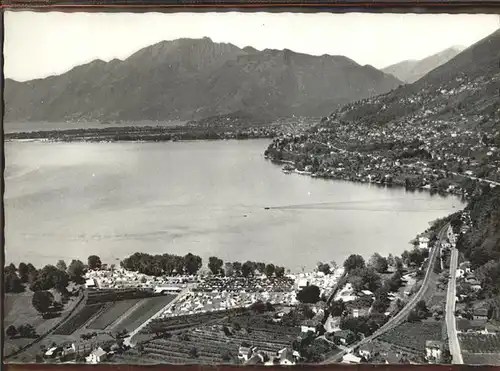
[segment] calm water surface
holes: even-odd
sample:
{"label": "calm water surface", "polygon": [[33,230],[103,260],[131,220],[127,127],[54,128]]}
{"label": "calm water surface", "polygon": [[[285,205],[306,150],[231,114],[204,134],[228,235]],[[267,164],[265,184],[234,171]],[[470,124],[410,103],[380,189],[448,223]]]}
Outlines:
{"label": "calm water surface", "polygon": [[26,261],[37,265],[55,264],[58,259],[86,259],[89,254],[98,254],[105,262],[112,263],[134,252],[186,254],[192,252],[207,258],[213,254],[229,261],[270,261],[295,270],[312,267],[319,261],[342,261],[349,253],[359,253],[368,258],[373,252],[398,254],[410,247],[409,240],[429,226],[428,222],[463,207],[462,203],[454,197],[443,198],[425,193],[408,193],[400,189],[387,189],[366,185],[316,179],[305,176],[283,174],[279,168],[262,158],[268,140],[159,143],[58,143],[6,142],[5,200],[6,220],[6,259],[15,263]]}

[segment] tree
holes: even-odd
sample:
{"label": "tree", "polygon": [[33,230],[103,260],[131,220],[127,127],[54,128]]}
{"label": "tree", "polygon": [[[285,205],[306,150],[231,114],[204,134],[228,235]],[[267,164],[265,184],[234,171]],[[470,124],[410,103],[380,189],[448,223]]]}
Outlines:
{"label": "tree", "polygon": [[234,275],[233,264],[229,262],[226,262],[224,266],[225,275],[229,277],[233,276]]}
{"label": "tree", "polygon": [[400,271],[396,271],[386,282],[386,286],[387,288],[390,292],[394,292],[398,290],[402,285],[403,283],[402,279],[402,275]]}
{"label": "tree", "polygon": [[275,272],[275,268],[274,264],[267,264],[265,269],[265,273],[267,277],[271,277],[273,276]]}
{"label": "tree", "polygon": [[90,255],[88,258],[88,268],[92,270],[100,269],[102,267],[102,263],[100,257],[96,255]]}
{"label": "tree", "polygon": [[317,303],[320,299],[320,288],[314,285],[310,285],[305,287],[302,290],[297,293],[297,300],[298,300],[303,303],[308,303],[313,304]]}
{"label": "tree", "polygon": [[362,277],[361,277],[357,275],[351,275],[349,278],[349,282],[350,282],[354,291],[355,292],[359,292],[365,289],[364,283]]}
{"label": "tree", "polygon": [[6,329],[6,335],[10,338],[11,338],[15,337],[18,333],[18,332],[15,326],[11,325]]}
{"label": "tree", "polygon": [[395,268],[399,271],[402,271],[404,267],[403,262],[403,260],[399,257],[395,257],[394,260],[395,264]]}
{"label": "tree", "polygon": [[63,261],[62,259],[57,262],[56,267],[57,268],[62,271],[66,272],[67,270],[67,266],[64,260]]}
{"label": "tree", "polygon": [[247,262],[243,263],[241,270],[242,275],[245,277],[250,277],[248,276],[253,275],[255,268],[254,263],[249,261],[245,261]]}
{"label": "tree", "polygon": [[372,268],[361,268],[350,271],[352,272],[349,275],[349,281],[352,285],[355,291],[360,291],[366,289],[375,292],[381,285],[381,281],[380,277],[376,271]]}
{"label": "tree", "polygon": [[36,332],[33,326],[29,324],[26,324],[19,326],[18,329],[19,336],[23,338],[33,338],[36,336]]}
{"label": "tree", "polygon": [[420,320],[420,318],[416,311],[415,310],[411,310],[407,318],[408,322],[412,323]]}
{"label": "tree", "polygon": [[362,256],[356,254],[352,254],[345,260],[344,265],[344,267],[347,273],[355,269],[361,268],[365,268],[365,262]]}
{"label": "tree", "polygon": [[223,260],[220,259],[214,256],[213,256],[209,258],[208,267],[213,274],[216,275],[220,274],[222,271],[223,264]]}
{"label": "tree", "polygon": [[53,294],[48,291],[36,291],[33,295],[32,300],[32,304],[35,309],[41,314],[43,315],[49,312],[54,300]]}
{"label": "tree", "polygon": [[262,262],[259,262],[255,264],[257,271],[261,274],[265,274],[265,272],[266,264]]}
{"label": "tree", "polygon": [[12,263],[7,267],[6,266],[5,271],[7,271],[17,273],[17,267]]}
{"label": "tree", "polygon": [[332,302],[329,309],[330,314],[334,317],[338,317],[342,316],[345,310],[346,310],[346,306],[343,300],[341,299],[337,301],[332,301]]}
{"label": "tree", "polygon": [[388,268],[388,263],[387,259],[383,257],[380,254],[376,253],[371,257],[369,265],[377,271],[377,272],[382,273],[386,272]]}
{"label": "tree", "polygon": [[387,262],[389,266],[394,267],[395,267],[395,260],[394,256],[390,253],[387,258]]}
{"label": "tree", "polygon": [[35,281],[31,284],[30,289],[33,291],[41,291],[48,290],[53,288],[57,290],[62,293],[66,292],[66,288],[69,283],[69,277],[67,273],[58,269],[54,266],[48,265],[38,272],[38,273]]}
{"label": "tree", "polygon": [[232,267],[233,265],[233,269],[234,275],[239,276],[242,274],[242,263],[238,262],[233,262]]}
{"label": "tree", "polygon": [[428,250],[424,249],[414,248],[408,255],[408,264],[414,266],[420,266],[428,256],[429,255]]}
{"label": "tree", "polygon": [[452,362],[452,356],[449,350],[450,349],[445,348],[442,353],[441,362],[443,364],[451,364]]}
{"label": "tree", "polygon": [[422,319],[427,317],[429,313],[429,311],[424,300],[421,300],[417,302],[415,306],[415,310],[420,318],[422,318]]}
{"label": "tree", "polygon": [[281,267],[276,267],[275,269],[275,273],[276,277],[280,277],[278,278],[284,277],[285,273],[285,268],[280,266]]}
{"label": "tree", "polygon": [[28,265],[23,262],[22,261],[19,265],[18,270],[18,274],[20,279],[22,283],[27,283],[29,278],[29,272]]}
{"label": "tree", "polygon": [[389,300],[387,291],[383,289],[382,289],[377,292],[376,298],[372,306],[373,310],[378,313],[385,313],[388,308],[389,308],[390,304],[390,300]]}
{"label": "tree", "polygon": [[67,270],[70,279],[76,283],[83,283],[83,276],[85,271],[85,267],[82,261],[78,260],[72,260]]}
{"label": "tree", "polygon": [[19,293],[24,291],[24,287],[21,281],[21,280],[14,271],[10,270],[7,272],[5,272],[4,277],[4,289],[6,293]]}
{"label": "tree", "polygon": [[324,273],[326,275],[330,274],[331,270],[331,268],[329,264],[327,263],[323,263],[319,262],[317,267],[318,271]]}
{"label": "tree", "polygon": [[191,254],[193,253],[188,253],[184,258],[184,267],[186,271],[189,275],[195,275],[199,270],[202,266],[202,261],[201,257]]}

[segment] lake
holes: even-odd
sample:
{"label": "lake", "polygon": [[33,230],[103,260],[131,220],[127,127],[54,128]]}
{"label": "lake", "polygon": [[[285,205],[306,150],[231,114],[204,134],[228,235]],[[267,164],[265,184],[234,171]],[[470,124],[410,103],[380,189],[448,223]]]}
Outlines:
{"label": "lake", "polygon": [[317,262],[334,260],[340,264],[350,253],[359,253],[368,259],[374,252],[399,254],[410,247],[409,241],[428,227],[430,221],[446,215],[464,206],[458,198],[434,196],[424,192],[415,192],[340,181],[323,180],[294,174],[284,174],[279,167],[265,160],[263,156],[268,140],[212,141],[152,143],[69,143],[9,142],[5,144],[6,168],[5,172],[6,252],[7,263],[31,262],[37,266],[78,258],[84,261],[91,254],[98,254],[106,263],[114,263],[134,252],[185,254],[190,251],[203,257],[205,266],[209,256],[214,255],[229,261],[264,261],[286,266],[294,271],[315,266]]}

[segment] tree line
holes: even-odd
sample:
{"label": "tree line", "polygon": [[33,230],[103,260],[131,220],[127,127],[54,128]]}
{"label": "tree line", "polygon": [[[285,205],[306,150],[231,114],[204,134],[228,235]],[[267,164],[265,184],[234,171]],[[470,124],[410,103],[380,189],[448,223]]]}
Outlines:
{"label": "tree line", "polygon": [[27,263],[21,262],[17,267],[12,263],[4,268],[4,288],[6,293],[17,293],[25,291],[27,286],[32,292],[54,289],[62,294],[66,294],[66,289],[70,281],[80,284],[84,282],[84,274],[89,269],[101,268],[101,259],[95,255],[89,256],[86,264],[79,260],[75,259],[70,262],[68,267],[64,260],[60,260],[54,265],[47,265],[38,270],[32,263]]}
{"label": "tree line", "polygon": [[[136,271],[143,274],[154,276],[166,275],[171,276],[187,274],[192,275],[197,274],[203,265],[202,257],[189,253],[184,256],[170,254],[154,255],[138,252],[126,258],[121,263],[121,267],[131,271]],[[247,261],[243,263],[239,262],[225,262],[221,259],[215,256],[211,256],[208,260],[207,267],[213,275],[226,276],[236,276],[249,277],[254,275],[258,272],[269,277],[273,276],[280,277],[284,276],[285,272],[285,268],[280,266],[258,262]]]}

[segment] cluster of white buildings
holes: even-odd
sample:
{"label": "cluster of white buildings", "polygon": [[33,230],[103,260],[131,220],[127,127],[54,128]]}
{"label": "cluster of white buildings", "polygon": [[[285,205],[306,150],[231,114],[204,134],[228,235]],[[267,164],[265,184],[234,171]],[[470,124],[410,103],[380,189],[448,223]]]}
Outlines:
{"label": "cluster of white buildings", "polygon": [[272,304],[289,305],[297,304],[296,293],[292,292],[252,292],[248,293],[234,292],[204,293],[206,292],[189,292],[179,299],[174,306],[168,306],[160,316],[162,318],[184,315],[191,315],[199,313],[222,311],[231,309],[248,307],[255,303],[260,301],[264,302],[268,302]]}
{"label": "cluster of white buildings", "polygon": [[120,268],[114,269],[89,270],[85,275],[87,289],[88,288],[110,289],[131,288],[153,289],[156,291],[174,291],[186,287],[187,283],[197,280],[197,278],[193,276],[177,277],[160,277],[150,276],[137,272],[130,271]]}
{"label": "cluster of white buildings", "polygon": [[331,274],[326,275],[322,272],[302,273],[295,275],[289,275],[287,276],[295,281],[295,286],[296,290],[300,290],[307,286],[313,285],[320,288],[320,295],[327,295],[331,293],[336,286],[341,277],[344,275],[344,267],[336,268]]}

